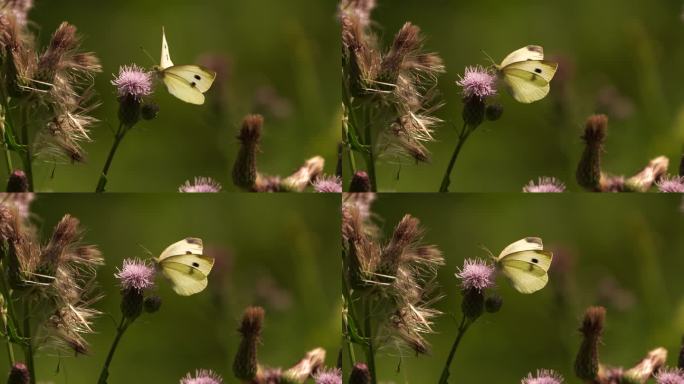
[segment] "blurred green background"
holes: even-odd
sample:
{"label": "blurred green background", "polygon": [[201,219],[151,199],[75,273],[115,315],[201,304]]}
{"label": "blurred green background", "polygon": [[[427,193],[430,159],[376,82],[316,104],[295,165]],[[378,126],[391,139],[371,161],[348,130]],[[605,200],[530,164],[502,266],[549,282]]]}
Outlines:
{"label": "blurred green background", "polygon": [[579,190],[574,177],[575,168],[583,147],[580,138],[586,116],[596,112],[608,113],[610,120],[604,169],[615,174],[634,174],[655,156],[664,155],[671,159],[671,173],[676,173],[684,144],[684,75],[681,70],[684,65],[684,27],[681,1],[605,0],[550,1],[536,0],[502,2],[497,0],[467,1],[434,0],[426,1],[398,1],[380,0],[373,16],[383,40],[387,45],[404,22],[410,21],[421,27],[427,40],[426,49],[440,54],[445,61],[447,73],[440,77],[440,89],[446,104],[437,114],[448,122],[437,129],[436,142],[427,145],[433,155],[431,164],[417,166],[410,162],[401,166],[385,163],[378,168],[379,188],[386,191],[437,191],[455,144],[462,122],[460,89],[455,84],[467,65],[489,65],[484,51],[499,63],[508,53],[529,44],[543,45],[547,58],[560,61],[560,70],[552,82],[550,96],[532,105],[519,104],[502,88],[497,99],[504,107],[504,114],[498,122],[485,122],[470,138],[462,151],[452,176],[451,191],[519,191],[530,180],[542,176],[554,176],[565,182],[571,190]]}
{"label": "blurred green background", "polygon": [[[201,107],[186,104],[170,96],[161,84],[157,84],[154,97],[161,109],[157,120],[140,123],[125,139],[114,160],[107,187],[107,191],[150,192],[175,191],[185,180],[198,176],[210,176],[218,180],[228,191],[233,189],[230,173],[238,145],[235,138],[242,116],[255,112],[264,113],[266,121],[259,164],[264,173],[287,175],[313,155],[323,155],[327,161],[326,172],[334,173],[340,116],[339,31],[334,18],[336,4],[334,0],[315,1],[301,0],[263,0],[241,1],[209,0],[194,2],[175,0],[161,2],[154,0],[97,1],[66,0],[58,1],[37,0],[30,17],[39,31],[41,42],[46,43],[59,23],[66,20],[75,25],[85,38],[84,49],[94,51],[102,61],[104,71],[96,79],[96,88],[103,104],[94,113],[102,121],[93,131],[94,142],[85,145],[89,161],[84,165],[58,165],[48,164],[39,165],[35,176],[38,191],[94,191],[100,173],[113,139],[113,131],[118,126],[116,93],[110,82],[120,66],[134,63],[150,68],[160,60],[161,28],[165,26],[172,57],[177,64],[207,63],[202,57],[213,57],[225,64],[224,80],[216,82],[207,95],[207,102]],[[154,63],[142,51],[141,46],[152,55]]]}
{"label": "blurred green background", "polygon": [[437,383],[460,320],[461,297],[458,280],[453,276],[466,258],[487,258],[483,245],[495,254],[512,242],[527,236],[542,236],[546,247],[555,252],[549,283],[543,290],[531,295],[523,295],[514,290],[503,275],[498,277],[495,291],[503,297],[503,307],[497,314],[485,314],[468,330],[455,356],[450,383],[516,383],[529,372],[541,368],[555,369],[564,375],[567,383],[579,383],[573,373],[572,367],[580,339],[577,331],[586,306],[603,304],[607,309],[607,323],[599,357],[604,363],[630,367],[656,347],[666,347],[669,352],[668,365],[675,365],[684,329],[684,280],[680,277],[684,264],[684,214],[680,211],[681,199],[677,197],[648,195],[574,195],[532,196],[520,194],[426,196],[414,195],[381,195],[373,206],[387,237],[404,214],[409,213],[421,220],[426,232],[424,243],[438,245],[447,260],[438,277],[444,297],[437,306],[444,313],[434,326],[435,334],[427,337],[433,345],[431,355],[416,357],[409,351],[401,360],[390,345],[379,360],[379,381],[401,383]]}
{"label": "blurred green background", "polygon": [[[81,220],[87,244],[98,244],[107,264],[99,269],[98,281],[105,296],[95,307],[106,314],[98,318],[93,328],[97,333],[87,337],[93,350],[86,356],[61,356],[47,351],[37,356],[39,380],[56,383],[91,384],[95,382],[115,334],[116,323],[120,319],[118,282],[113,276],[125,257],[149,258],[146,249],[156,257],[166,246],[187,236],[203,237],[206,253],[216,257],[216,265],[209,278],[209,287],[201,293],[190,297],[178,297],[161,276],[157,277],[156,293],[163,299],[161,310],[153,315],[144,314],[131,326],[124,336],[111,366],[110,383],[176,383],[187,372],[200,368],[212,369],[222,374],[227,383],[235,382],[231,368],[239,340],[237,329],[242,312],[249,305],[262,305],[267,312],[259,354],[262,363],[275,367],[290,367],[314,347],[327,349],[327,364],[335,367],[340,343],[339,226],[339,197],[318,195],[313,196],[289,195],[270,196],[236,195],[184,196],[168,194],[127,195],[56,195],[39,195],[32,208],[44,238],[50,235],[52,228],[66,212]],[[7,377],[6,350],[0,351],[0,377]]]}

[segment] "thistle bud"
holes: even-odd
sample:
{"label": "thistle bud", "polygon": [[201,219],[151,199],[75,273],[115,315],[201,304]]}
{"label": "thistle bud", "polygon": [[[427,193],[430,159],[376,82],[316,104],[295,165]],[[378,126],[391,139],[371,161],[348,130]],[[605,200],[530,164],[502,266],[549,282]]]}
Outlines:
{"label": "thistle bud", "polygon": [[596,379],[599,371],[599,366],[598,347],[602,335],[606,312],[604,307],[589,307],[585,313],[581,328],[579,330],[582,335],[582,342],[576,358],[574,367],[577,377],[586,381],[591,381]]}
{"label": "thistle bud", "polygon": [[589,117],[586,123],[584,135],[582,137],[585,143],[585,148],[577,168],[576,177],[578,184],[584,188],[591,191],[601,191],[601,158],[608,125],[608,117],[605,115],[594,115]]}
{"label": "thistle bud", "polygon": [[141,115],[143,119],[148,121],[156,118],[160,109],[159,105],[155,103],[146,103],[142,105]]}
{"label": "thistle bud", "polygon": [[133,320],[140,316],[143,310],[143,306],[144,298],[142,291],[135,289],[126,289],[122,291],[122,299],[120,307],[123,316],[128,319]]}
{"label": "thistle bud", "polygon": [[484,310],[485,300],[483,291],[475,289],[465,289],[463,292],[463,300],[461,306],[462,311],[465,317],[471,321],[475,320],[481,316]]}
{"label": "thistle bud", "polygon": [[14,193],[21,193],[29,191],[29,185],[27,177],[25,173],[21,170],[14,170],[10,176],[8,180],[7,187],[7,192]]}
{"label": "thistle bud", "polygon": [[260,307],[249,307],[244,312],[240,327],[238,330],[241,336],[241,340],[235,358],[233,365],[233,372],[236,378],[246,381],[253,380],[256,376],[258,367],[257,354],[257,345],[259,341],[264,317],[264,310]]}
{"label": "thistle bud", "polygon": [[15,363],[11,368],[7,381],[7,384],[30,384],[30,376],[29,371],[26,365],[22,363]]}
{"label": "thistle bud", "polygon": [[471,127],[476,127],[480,125],[484,120],[486,107],[485,102],[482,98],[476,97],[468,97],[464,99],[464,104],[462,114],[463,119],[466,124]]}
{"label": "thistle bud", "polygon": [[237,138],[240,142],[240,148],[233,167],[232,176],[234,184],[239,187],[250,191],[254,188],[257,177],[257,171],[256,158],[263,125],[263,117],[260,115],[249,115],[244,118],[240,132]]}
{"label": "thistle bud", "polygon": [[360,193],[367,192],[371,192],[371,183],[369,177],[367,173],[363,171],[357,171],[353,176],[351,181],[350,186],[349,192],[355,192]]}
{"label": "thistle bud", "polygon": [[501,296],[497,295],[494,295],[487,297],[485,301],[485,310],[489,313],[494,313],[498,312],[501,308],[503,304],[503,300]]}
{"label": "thistle bud", "polygon": [[494,103],[496,104],[491,104],[487,105],[486,110],[486,116],[487,120],[491,121],[495,121],[499,119],[502,115],[504,110],[502,105],[498,103]]}
{"label": "thistle bud", "polygon": [[369,370],[366,364],[362,363],[356,363],[352,369],[349,379],[349,384],[371,384],[371,378]]}
{"label": "thistle bud", "polygon": [[130,128],[134,126],[140,120],[141,110],[141,104],[140,100],[135,97],[131,95],[126,95],[119,97],[119,108],[118,115],[120,123],[125,126]]}
{"label": "thistle bud", "polygon": [[162,304],[162,300],[160,296],[152,295],[154,296],[149,296],[145,298],[143,304],[145,312],[152,314],[153,313],[157,312],[160,308]]}

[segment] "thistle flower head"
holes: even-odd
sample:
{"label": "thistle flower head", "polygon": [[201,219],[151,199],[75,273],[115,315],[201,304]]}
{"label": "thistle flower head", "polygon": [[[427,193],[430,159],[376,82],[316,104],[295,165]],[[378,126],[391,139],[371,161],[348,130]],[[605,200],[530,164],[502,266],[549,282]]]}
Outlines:
{"label": "thistle flower head", "polygon": [[521,384],[561,384],[565,381],[562,376],[553,370],[541,369],[536,372],[536,375],[533,376],[530,372],[527,377],[521,380]]}
{"label": "thistle flower head", "polygon": [[365,28],[369,26],[371,21],[371,14],[376,5],[376,0],[342,0],[338,7],[338,16],[340,19],[345,16],[355,18],[362,27]]}
{"label": "thistle flower head", "polygon": [[349,378],[349,384],[370,384],[371,381],[370,372],[367,365],[363,363],[356,363],[352,369]]}
{"label": "thistle flower head", "polygon": [[22,363],[15,363],[11,368],[7,381],[7,384],[30,384],[30,374],[28,369],[26,365]]}
{"label": "thistle flower head", "polygon": [[241,323],[238,331],[241,336],[241,340],[233,362],[233,372],[236,378],[247,381],[253,380],[256,376],[258,371],[257,350],[257,346],[261,333],[265,313],[262,307],[249,307],[244,311]]}
{"label": "thistle flower head", "polygon": [[584,318],[581,326],[579,330],[583,336],[581,345],[576,357],[574,367],[575,373],[577,377],[583,380],[594,380],[598,374],[599,368],[598,346],[602,335],[606,312],[604,307],[589,307],[585,312]]}
{"label": "thistle flower head", "polygon": [[28,180],[26,175],[23,171],[18,169],[13,171],[10,176],[7,183],[7,192],[14,193],[23,193],[28,192],[29,188]]}
{"label": "thistle flower head", "polygon": [[342,181],[340,177],[336,176],[323,176],[317,178],[313,183],[313,187],[316,192],[321,193],[342,193]]}
{"label": "thistle flower head", "polygon": [[496,95],[497,91],[496,86],[496,77],[490,70],[478,65],[466,67],[464,75],[460,76],[456,84],[462,87],[462,91],[464,98],[476,98],[482,100],[492,96]]}
{"label": "thistle flower head", "polygon": [[665,193],[684,193],[684,176],[665,176],[659,180],[656,184],[660,192]]}
{"label": "thistle flower head", "polygon": [[540,177],[536,183],[532,180],[525,186],[523,188],[523,192],[528,193],[561,193],[565,191],[566,187],[564,183],[557,179],[553,177]]}
{"label": "thistle flower head", "polygon": [[180,384],[223,384],[223,379],[219,375],[214,372],[210,370],[200,369],[196,371],[194,376],[190,373],[180,380]]}
{"label": "thistle flower head", "polygon": [[248,115],[243,119],[241,128],[237,138],[240,143],[240,148],[233,167],[232,176],[235,185],[246,190],[254,190],[258,175],[256,159],[264,121],[262,115]]}
{"label": "thistle flower head", "polygon": [[142,98],[150,95],[152,91],[152,78],[151,74],[135,64],[131,64],[130,66],[125,65],[120,67],[118,75],[111,82],[116,88],[119,97],[132,97],[137,100],[141,100]]}
{"label": "thistle flower head", "polygon": [[11,13],[15,18],[18,25],[25,26],[28,20],[27,21],[28,12],[32,9],[33,5],[33,0],[6,0],[3,5],[0,13],[4,14]]}
{"label": "thistle flower head", "polygon": [[494,267],[484,260],[478,259],[466,259],[462,268],[454,275],[461,280],[461,286],[464,291],[473,290],[480,292],[491,287],[495,284],[493,280],[495,271]]}
{"label": "thistle flower head", "polygon": [[124,259],[122,268],[117,270],[115,276],[120,282],[123,291],[131,290],[141,292],[152,287],[154,284],[154,277],[155,273],[154,268],[144,261],[137,259]]}
{"label": "thistle flower head", "polygon": [[332,369],[322,369],[317,372],[313,375],[314,380],[316,384],[342,384],[342,371],[336,367]]}
{"label": "thistle flower head", "polygon": [[184,193],[217,193],[221,191],[222,187],[220,183],[209,177],[195,177],[192,182],[189,180],[179,187],[179,192]]}
{"label": "thistle flower head", "polygon": [[657,384],[684,384],[684,370],[680,368],[665,368],[660,370],[655,375],[655,377]]}

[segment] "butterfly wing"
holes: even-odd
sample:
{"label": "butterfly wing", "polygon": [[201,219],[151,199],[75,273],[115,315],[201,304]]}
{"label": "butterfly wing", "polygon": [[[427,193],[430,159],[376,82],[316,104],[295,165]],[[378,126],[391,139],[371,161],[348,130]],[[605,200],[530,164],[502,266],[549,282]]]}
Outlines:
{"label": "butterfly wing", "polygon": [[504,248],[501,252],[497,260],[500,260],[509,255],[520,252],[527,251],[543,250],[543,243],[541,238],[537,237],[526,237],[511,244]]}
{"label": "butterfly wing", "polygon": [[203,251],[203,244],[202,239],[198,238],[189,237],[184,239],[170,245],[164,250],[158,258],[159,263],[160,262],[166,259],[174,256],[187,255],[189,254],[194,255],[202,255]]}
{"label": "butterfly wing", "polygon": [[196,65],[178,65],[165,69],[164,74],[171,74],[184,80],[192,87],[198,89],[202,94],[208,91],[212,85],[216,77],[216,73],[203,67]]}
{"label": "butterfly wing", "polygon": [[170,57],[169,47],[167,41],[164,28],[162,26],[162,44],[161,53],[160,66],[163,70],[164,69],[171,67],[174,65]]}
{"label": "butterfly wing", "polygon": [[157,260],[164,276],[171,282],[174,290],[178,295],[187,296],[200,292],[206,288],[207,284],[207,278],[213,267],[214,263],[214,259],[210,257],[202,255],[203,249],[202,239],[197,238],[186,238],[167,247],[162,253]]}
{"label": "butterfly wing", "polygon": [[204,290],[208,284],[207,276],[203,274],[196,269],[180,263],[172,262],[162,263],[162,272],[167,279],[171,281],[173,290],[179,295],[184,296],[189,296],[200,292]]}
{"label": "butterfly wing", "polygon": [[529,104],[540,100],[547,96],[550,91],[550,87],[549,83],[544,81],[540,78],[535,82],[528,73],[520,71],[512,71],[505,73],[503,78],[513,98],[520,103]]}
{"label": "butterfly wing", "polygon": [[514,63],[527,61],[528,60],[537,60],[535,61],[543,60],[544,56],[543,49],[541,46],[533,45],[529,45],[513,52],[506,56],[498,68],[503,68]]}
{"label": "butterfly wing", "polygon": [[532,250],[513,253],[502,258],[499,262],[502,271],[510,280],[514,288],[519,292],[525,294],[531,294],[545,287],[548,282],[548,276],[547,272],[550,267],[553,256],[551,252],[540,250]]}
{"label": "butterfly wing", "polygon": [[161,77],[169,93],[182,101],[196,105],[202,105],[205,101],[205,96],[195,87],[194,87],[183,78],[165,70],[161,72]]}

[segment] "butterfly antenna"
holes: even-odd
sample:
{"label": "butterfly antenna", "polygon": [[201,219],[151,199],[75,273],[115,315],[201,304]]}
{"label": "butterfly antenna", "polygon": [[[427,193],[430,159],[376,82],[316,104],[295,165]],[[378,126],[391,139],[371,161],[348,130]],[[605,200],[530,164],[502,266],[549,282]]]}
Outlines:
{"label": "butterfly antenna", "polygon": [[142,245],[140,244],[138,244],[140,248],[142,248],[147,255],[151,257],[154,257],[153,253],[148,249]]}
{"label": "butterfly antenna", "polygon": [[151,62],[153,66],[156,65],[157,65],[156,62],[152,56],[144,47],[140,46],[141,51],[148,57]]}
{"label": "butterfly antenna", "polygon": [[496,260],[496,258],[492,252],[485,246],[482,244],[480,244],[480,249],[481,249],[486,252],[489,256],[491,258],[495,260]]}
{"label": "butterfly antenna", "polygon": [[482,50],[481,52],[483,53],[493,66],[497,66],[497,64],[492,58],[490,55],[488,55],[486,51]]}

